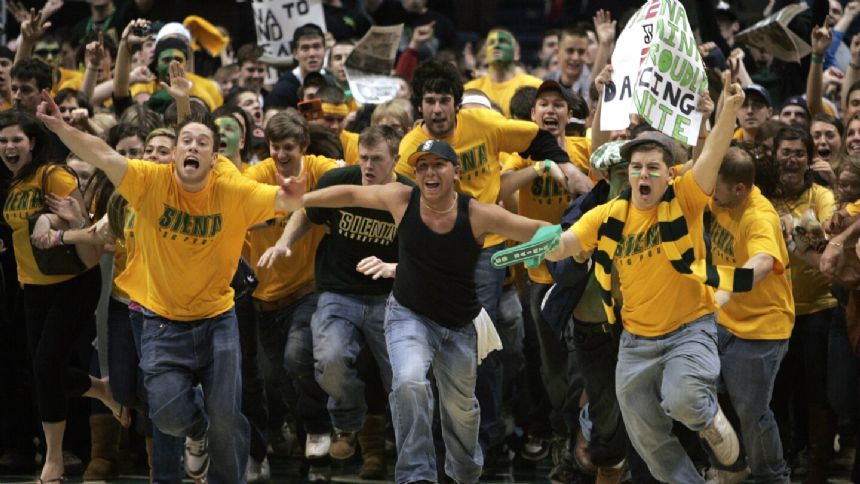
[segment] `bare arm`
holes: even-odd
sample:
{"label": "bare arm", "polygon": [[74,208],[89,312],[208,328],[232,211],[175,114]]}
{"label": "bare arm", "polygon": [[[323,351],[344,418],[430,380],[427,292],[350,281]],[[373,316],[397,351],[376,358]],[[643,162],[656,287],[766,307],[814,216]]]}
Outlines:
{"label": "bare arm", "polygon": [[685,172],[692,168],[693,164],[702,154],[708,133],[708,129],[707,125],[714,110],[714,103],[710,96],[709,92],[705,91],[700,99],[700,100],[696,110],[702,113],[702,120],[696,145],[693,150],[692,159],[688,160],[684,169],[683,172]]}
{"label": "bare arm", "polygon": [[724,74],[724,83],[722,95],[723,108],[716,120],[714,128],[708,137],[703,148],[702,153],[692,168],[693,177],[703,192],[710,195],[713,191],[722,161],[731,141],[734,129],[736,115],[744,101],[744,94],[740,84],[730,83],[730,74]]}
{"label": "bare arm", "polygon": [[544,221],[531,219],[512,213],[497,205],[491,204],[485,204],[472,200],[469,207],[473,230],[477,239],[481,239],[485,236],[492,233],[501,235],[509,239],[521,242],[529,241],[539,228],[550,224]]}
{"label": "bare arm", "polygon": [[106,144],[102,139],[73,128],[63,121],[58,108],[46,89],[42,91],[42,101],[37,110],[37,116],[45,125],[48,129],[57,134],[61,141],[73,152],[83,160],[104,171],[112,183],[116,186],[120,186],[128,168],[128,159],[122,156]]}
{"label": "bare arm", "polygon": [[823,68],[823,57],[832,40],[832,32],[827,26],[822,27],[814,27],[811,40],[812,52],[812,56],[807,81],[807,87],[806,91],[808,108],[811,118],[822,112]]}
{"label": "bare arm", "polygon": [[[753,269],[753,285],[757,284],[773,271],[774,257],[765,253],[758,253],[749,258],[742,268]],[[715,296],[721,308],[730,298],[732,293],[724,290],[717,290]]]}
{"label": "bare arm", "polygon": [[390,183],[383,185],[360,186],[352,185],[340,185],[325,188],[306,193],[305,188],[306,173],[299,177],[292,177],[282,180],[276,199],[276,211],[285,212],[295,211],[304,207],[312,207],[333,208],[354,206],[387,211],[391,212],[397,225],[404,214],[412,188],[398,183]]}
{"label": "bare arm", "polygon": [[600,146],[610,140],[610,133],[606,131],[601,130],[600,121],[601,117],[604,85],[611,81],[612,65],[607,65],[599,74],[594,81],[595,86],[599,94],[598,100],[592,123],[592,152],[596,151]]}
{"label": "bare arm", "polygon": [[169,66],[169,75],[170,85],[160,81],[160,87],[167,90],[170,95],[175,101],[177,110],[177,122],[180,123],[191,116],[190,96],[191,82],[185,75],[184,68],[176,61],[172,61]]}
{"label": "bare arm", "polygon": [[129,82],[131,67],[131,51],[135,46],[142,45],[150,36],[139,37],[133,34],[135,27],[148,28],[150,24],[148,20],[142,19],[136,19],[129,23],[125,28],[122,34],[117,51],[117,57],[115,63],[113,91],[117,97],[125,97],[129,96]]}
{"label": "bare arm", "polygon": [[560,243],[557,248],[546,256],[546,259],[552,261],[558,261],[572,256],[576,261],[581,263],[586,261],[590,255],[590,254],[583,252],[578,238],[574,232],[569,229],[562,234]]}
{"label": "bare arm", "polygon": [[616,27],[617,21],[612,20],[609,12],[604,10],[599,10],[593,19],[595,28],[595,32],[598,38],[598,46],[593,63],[591,74],[592,78],[588,80],[590,85],[598,74],[603,71],[604,67],[608,65],[611,56],[614,49],[616,37]]}
{"label": "bare arm", "polygon": [[30,58],[34,47],[37,41],[44,35],[48,28],[52,25],[51,22],[47,21],[42,11],[36,12],[35,9],[30,9],[27,19],[21,23],[21,41],[16,52],[14,63],[16,64],[22,60]]}
{"label": "bare arm", "polygon": [[86,66],[82,88],[82,90],[86,98],[92,101],[93,93],[95,89],[99,70],[105,55],[105,50],[104,46],[103,33],[99,31],[98,40],[87,44],[85,48],[85,58]]}
{"label": "bare arm", "polygon": [[258,267],[271,268],[278,257],[290,257],[292,253],[291,250],[292,245],[299,240],[310,230],[312,224],[304,210],[297,210],[291,214],[288,222],[281,236],[274,246],[268,248],[261,256],[257,264]]}

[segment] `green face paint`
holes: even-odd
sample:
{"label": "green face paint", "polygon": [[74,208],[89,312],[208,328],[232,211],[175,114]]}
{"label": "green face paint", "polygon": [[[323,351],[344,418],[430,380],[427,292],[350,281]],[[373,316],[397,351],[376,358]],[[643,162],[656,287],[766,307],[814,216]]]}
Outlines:
{"label": "green face paint", "polygon": [[166,49],[160,53],[158,57],[157,70],[157,75],[159,79],[165,82],[169,82],[169,66],[172,61],[176,60],[184,67],[185,65],[186,57],[184,52],[178,49]]}
{"label": "green face paint", "polygon": [[33,57],[44,62],[52,67],[57,67],[59,64],[61,49],[60,44],[55,42],[50,42],[40,41],[36,43],[33,52]]}
{"label": "green face paint", "polygon": [[220,117],[215,120],[215,124],[219,129],[219,135],[222,142],[223,149],[222,154],[232,159],[239,155],[239,150],[240,140],[242,135],[240,126],[237,120],[231,117]]}
{"label": "green face paint", "polygon": [[514,39],[510,33],[502,31],[492,32],[488,37],[486,43],[486,56],[488,64],[498,63],[509,64],[513,62],[514,54]]}

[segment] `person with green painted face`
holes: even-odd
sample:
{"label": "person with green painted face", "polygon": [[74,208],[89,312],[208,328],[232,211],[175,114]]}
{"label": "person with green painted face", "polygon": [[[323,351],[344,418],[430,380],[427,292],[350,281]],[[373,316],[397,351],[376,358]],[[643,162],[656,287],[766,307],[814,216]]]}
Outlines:
{"label": "person with green painted face", "polygon": [[519,58],[519,45],[511,32],[505,29],[494,29],[488,35],[484,44],[488,70],[487,74],[465,84],[464,89],[477,89],[483,91],[487,97],[501,106],[506,117],[511,117],[509,106],[510,101],[517,89],[524,86],[539,87],[542,81],[538,78],[517,70],[516,62]]}
{"label": "person with green painted face", "polygon": [[222,106],[213,113],[214,122],[219,130],[220,142],[218,149],[219,154],[229,159],[236,167],[240,172],[244,172],[250,165],[245,159],[245,148],[248,144],[247,133],[249,122],[247,114],[239,108],[231,106]]}

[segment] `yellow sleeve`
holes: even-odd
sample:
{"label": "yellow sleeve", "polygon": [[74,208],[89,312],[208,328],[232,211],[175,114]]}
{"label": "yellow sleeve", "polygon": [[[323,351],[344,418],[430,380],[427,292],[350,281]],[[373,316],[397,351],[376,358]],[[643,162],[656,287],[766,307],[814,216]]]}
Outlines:
{"label": "yellow sleeve", "polygon": [[836,202],[833,193],[828,189],[819,185],[813,185],[814,193],[813,192],[814,200],[813,200],[816,217],[821,224],[827,223],[832,217],[836,210]]}
{"label": "yellow sleeve", "polygon": [[408,163],[408,156],[415,152],[419,145],[428,138],[423,132],[421,126],[417,126],[403,137],[399,146],[399,160],[395,166],[395,172],[415,182],[415,176],[414,167]]}
{"label": "yellow sleeve", "polygon": [[710,201],[710,197],[700,187],[693,176],[692,171],[689,171],[674,179],[675,194],[678,199],[683,211],[685,215],[703,213],[704,209]]}
{"label": "yellow sleeve", "polygon": [[522,156],[517,153],[511,153],[506,156],[502,163],[503,167],[502,171],[505,172],[512,171],[516,171],[527,167],[535,163],[531,160],[524,160]]}
{"label": "yellow sleeve", "polygon": [[249,227],[275,217],[275,198],[280,187],[254,181],[243,177],[230,177],[226,183],[228,194],[227,200],[232,201],[241,200],[241,204],[236,204],[246,218],[246,223]]}
{"label": "yellow sleeve", "polygon": [[584,137],[566,137],[567,146],[567,152],[570,158],[572,164],[586,174],[590,172],[590,166],[589,161],[592,153],[591,140]]}
{"label": "yellow sleeve", "polygon": [[845,208],[846,212],[851,216],[855,216],[859,214],[860,214],[860,200],[858,200],[853,202],[846,205]]}
{"label": "yellow sleeve", "polygon": [[533,141],[539,129],[535,123],[529,121],[511,120],[505,118],[494,111],[486,110],[472,110],[475,111],[482,111],[481,115],[486,124],[487,132],[495,138],[495,151],[518,152],[525,151]]}
{"label": "yellow sleeve", "polygon": [[54,166],[48,166],[43,169],[51,170],[45,183],[47,192],[55,194],[61,197],[69,196],[78,186],[78,181],[73,175],[63,168]]}
{"label": "yellow sleeve", "polygon": [[330,158],[319,156],[314,156],[310,164],[309,169],[311,176],[308,182],[313,184],[307,189],[313,189],[324,174],[333,169],[337,169],[340,166],[336,160]]}
{"label": "yellow sleeve", "polygon": [[271,169],[274,162],[273,162],[272,158],[268,158],[257,164],[252,166],[251,166],[242,173],[244,176],[252,180],[263,183],[269,183],[272,178],[271,173]]}
{"label": "yellow sleeve", "polygon": [[607,211],[613,202],[610,202],[596,207],[587,212],[575,223],[569,229],[577,236],[581,249],[585,252],[591,251],[597,246],[598,238],[597,239],[598,231],[606,216]]}
{"label": "yellow sleeve", "polygon": [[138,208],[142,200],[144,194],[150,190],[150,185],[159,169],[158,166],[164,166],[169,167],[170,165],[156,165],[152,163],[141,160],[133,159],[129,159],[126,173],[117,190],[128,202],[131,207]]}
{"label": "yellow sleeve", "polygon": [[[746,248],[746,252],[751,257],[757,254],[766,254],[774,258],[773,272],[778,275],[782,274],[788,261],[783,259],[779,244],[782,243],[782,237],[779,218],[775,213],[767,212],[762,213],[757,213],[745,220],[745,226],[741,231]],[[747,261],[737,261],[743,263]]]}

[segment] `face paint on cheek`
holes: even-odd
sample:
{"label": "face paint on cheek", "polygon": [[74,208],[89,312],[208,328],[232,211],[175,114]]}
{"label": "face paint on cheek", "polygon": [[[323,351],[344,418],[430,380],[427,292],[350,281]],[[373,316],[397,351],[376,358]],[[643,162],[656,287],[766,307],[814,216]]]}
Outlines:
{"label": "face paint on cheek", "polygon": [[660,173],[656,172],[650,172],[648,173],[649,177],[654,178],[660,178],[662,175]]}
{"label": "face paint on cheek", "polygon": [[[486,51],[485,53],[488,65],[497,62],[507,64],[513,62],[513,38],[509,33],[500,31],[501,32],[494,32],[488,36]],[[495,50],[501,51],[499,57],[496,57]]]}
{"label": "face paint on cheek", "polygon": [[[237,122],[224,118],[219,118],[214,122],[219,129],[219,136],[225,143],[225,154],[229,157],[237,155],[239,151],[240,134],[240,129]],[[234,128],[232,130],[228,130],[223,127],[229,125]]]}
{"label": "face paint on cheek", "polygon": [[641,173],[641,171],[630,170],[630,175],[633,177],[639,177]]}
{"label": "face paint on cheek", "polygon": [[167,49],[159,53],[156,69],[156,73],[160,80],[167,82],[169,79],[169,65],[171,61],[178,58],[182,59],[181,63],[184,67],[186,57],[184,52],[178,49]]}

